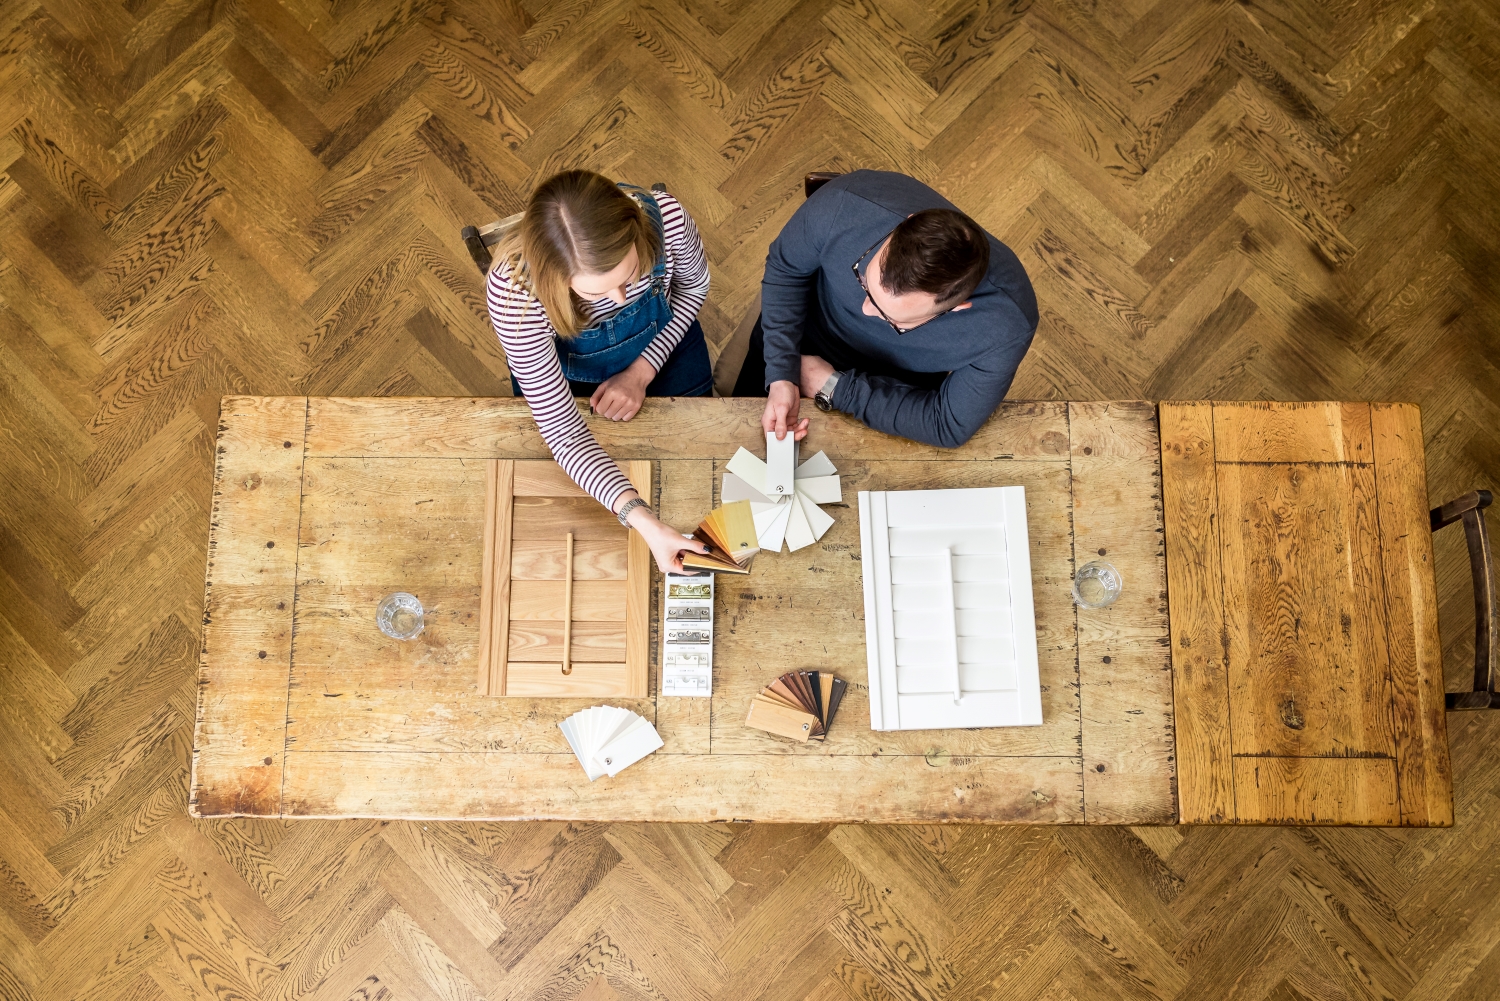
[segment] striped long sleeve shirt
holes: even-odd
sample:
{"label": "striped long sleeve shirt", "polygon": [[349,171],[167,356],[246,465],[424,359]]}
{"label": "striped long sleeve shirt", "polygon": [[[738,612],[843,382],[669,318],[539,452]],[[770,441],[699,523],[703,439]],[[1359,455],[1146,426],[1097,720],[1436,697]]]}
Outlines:
{"label": "striped long sleeve shirt", "polygon": [[[488,309],[512,374],[521,387],[541,434],[557,462],[582,489],[611,510],[631,484],[594,438],[574,401],[554,344],[555,328],[539,302],[514,280],[508,262],[491,269],[487,282]],[[703,243],[693,220],[674,197],[664,192],[653,192],[662,215],[666,261],[666,289],[673,316],[641,354],[659,372],[705,302],[710,282]],[[623,308],[608,297],[583,304],[589,326],[598,323]],[[652,287],[649,274],[627,285],[627,306]]]}

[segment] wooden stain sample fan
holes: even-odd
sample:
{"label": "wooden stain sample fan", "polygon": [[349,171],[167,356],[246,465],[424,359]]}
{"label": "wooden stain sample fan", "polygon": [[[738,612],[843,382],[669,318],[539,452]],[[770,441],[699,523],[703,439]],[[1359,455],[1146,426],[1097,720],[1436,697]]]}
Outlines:
{"label": "wooden stain sample fan", "polygon": [[[489,696],[646,698],[651,554],[641,536],[621,526],[615,517],[578,487],[553,460],[488,460],[480,615],[479,692]],[[651,498],[651,462],[633,461],[621,467],[642,497]]]}

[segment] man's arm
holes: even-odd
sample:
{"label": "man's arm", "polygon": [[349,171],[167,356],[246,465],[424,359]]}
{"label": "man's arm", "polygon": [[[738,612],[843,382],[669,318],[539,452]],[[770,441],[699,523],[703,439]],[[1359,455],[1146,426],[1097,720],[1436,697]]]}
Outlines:
{"label": "man's arm", "polygon": [[800,363],[802,336],[807,317],[808,303],[817,280],[824,243],[842,202],[842,192],[827,186],[801,205],[772,244],[767,257],[762,285],[761,310],[767,385],[779,381],[800,382]]}
{"label": "man's arm", "polygon": [[936,390],[922,390],[893,378],[852,372],[842,374],[831,400],[835,409],[850,414],[875,430],[940,447],[955,448],[967,442],[992,414],[1006,395],[1031,340],[1030,334],[1002,351],[950,373]]}

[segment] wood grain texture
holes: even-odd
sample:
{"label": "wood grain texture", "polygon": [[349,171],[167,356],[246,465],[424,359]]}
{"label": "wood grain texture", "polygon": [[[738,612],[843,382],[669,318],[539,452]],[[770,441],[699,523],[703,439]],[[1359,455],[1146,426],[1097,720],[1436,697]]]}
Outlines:
{"label": "wood grain texture", "polygon": [[[610,786],[587,782],[571,753],[526,756],[471,754],[436,756],[395,752],[379,755],[349,755],[318,752],[299,756],[288,775],[287,798],[295,816],[351,817],[397,815],[407,819],[451,817],[462,811],[474,819],[522,819],[570,814],[579,820],[705,822],[755,815],[773,823],[816,823],[816,817],[832,815],[891,821],[916,817],[1009,823],[1076,823],[1082,820],[1076,761],[1069,759],[995,757],[930,764],[923,756],[898,756],[883,761],[854,756],[705,755],[695,780],[685,783],[675,774],[680,756],[654,754],[621,773]],[[880,782],[909,791],[900,805],[867,793],[876,774]]]}
{"label": "wood grain texture", "polygon": [[[630,530],[627,541],[627,568],[625,590],[625,659],[627,678],[624,694],[643,698],[650,690],[648,674],[651,651],[651,595],[654,576],[654,558],[641,533]],[[653,463],[648,460],[631,460],[628,466],[628,477],[639,494],[650,502],[654,501]]]}
{"label": "wood grain texture", "polygon": [[[888,439],[864,453],[830,453],[849,490],[1017,483],[1026,487],[1044,706],[1041,727],[878,734],[859,724],[839,728],[814,747],[782,742],[744,723],[750,700],[766,685],[765,664],[791,664],[833,671],[852,683],[840,708],[849,720],[867,719],[857,520],[847,511],[816,546],[791,558],[767,554],[747,580],[719,583],[727,625],[716,631],[715,692],[702,713],[677,708],[678,699],[650,699],[652,567],[649,549],[626,542],[626,579],[580,580],[577,616],[562,617],[568,566],[555,567],[555,580],[511,580],[505,635],[504,700],[485,699],[472,667],[486,641],[484,581],[507,561],[494,544],[504,520],[499,491],[523,479],[532,493],[515,498],[511,529],[518,542],[563,551],[562,528],[604,535],[616,546],[625,530],[587,497],[546,494],[549,475],[527,470],[551,461],[476,458],[466,447],[406,458],[357,456],[349,446],[310,460],[303,511],[300,600],[283,614],[297,629],[286,733],[299,754],[528,755],[567,750],[555,721],[600,698],[625,699],[664,724],[666,770],[636,817],[671,818],[684,788],[700,788],[703,803],[725,795],[714,756],[799,760],[801,754],[882,762],[914,757],[936,767],[959,758],[1018,776],[1028,761],[1049,775],[1066,758],[1074,769],[1068,786],[1035,790],[1039,808],[1060,794],[1075,798],[1036,814],[1085,823],[1170,823],[1175,811],[1159,492],[1159,450],[1150,403],[1117,403],[1045,408],[1037,419],[1073,428],[1073,450],[1055,459],[907,459],[905,443]],[[847,819],[1016,821],[1022,814],[959,791],[947,806],[876,769],[849,773],[868,784],[860,808],[855,793],[835,801]],[[426,773],[396,782],[411,788],[375,811],[431,816],[453,808],[465,819],[549,815],[577,821],[561,788],[483,815],[471,787],[462,795],[437,789]],[[1081,623],[1068,594],[1079,545],[1105,548],[1138,589],[1117,611]],[[755,437],[726,441],[713,463],[662,454],[662,469],[687,481],[663,480],[660,493],[680,515],[686,498],[710,499],[728,456],[763,437],[757,426],[742,418],[727,424]],[[391,642],[371,627],[366,610],[398,584],[420,596],[427,626],[416,642]],[[736,817],[828,819],[804,792],[767,783],[737,793]],[[395,434],[410,420],[425,421],[424,401],[391,400],[374,416]],[[708,409],[751,415],[762,405],[741,401],[674,401],[689,422]],[[653,460],[629,459],[625,467],[645,496],[654,496]],[[299,786],[297,815],[314,814],[315,789]],[[529,420],[523,400],[503,401],[513,423]],[[853,422],[834,414],[818,422],[822,430]],[[487,561],[480,550],[487,536],[496,552]],[[550,781],[585,778],[558,770]]]}
{"label": "wood grain texture", "polygon": [[480,643],[478,655],[478,689],[480,694],[488,696],[505,690],[505,657],[501,652],[509,650],[509,624],[511,613],[512,548],[513,536],[511,525],[512,502],[515,486],[515,462],[511,460],[490,460],[486,465],[480,608]]}
{"label": "wood grain texture", "polygon": [[1375,479],[1370,469],[1345,466],[1219,464],[1216,473],[1222,548],[1223,613],[1227,638],[1231,729],[1236,754],[1267,754],[1285,756],[1392,756],[1389,668],[1386,646],[1386,624],[1375,518]]}
{"label": "wood grain texture", "polygon": [[1126,582],[1121,597],[1105,610],[1076,608],[1085,816],[1094,823],[1172,823],[1176,821],[1177,753],[1173,746],[1172,676],[1167,645],[1166,568],[1162,542],[1161,458],[1155,406],[1144,402],[1069,404],[1074,568],[1096,559],[1108,561],[1121,570]]}
{"label": "wood grain texture", "polygon": [[[1042,321],[1009,394],[1055,416],[1045,441],[1027,441],[1025,422],[984,435],[982,456],[1068,452],[1065,399],[1403,400],[1420,405],[1429,507],[1479,488],[1500,491],[1496,192],[1500,187],[1493,8],[1467,0],[1231,5],[1205,0],[959,4],[913,0],[626,3],[535,0],[245,0],[232,4],[25,0],[0,15],[0,746],[0,994],[9,999],[419,998],[894,999],[936,993],[968,998],[1488,999],[1500,917],[1493,896],[1500,790],[1495,720],[1471,713],[1450,728],[1454,829],[696,825],[190,820],[196,843],[169,822],[185,815],[221,396],[482,397],[509,393],[507,366],[456,230],[518,211],[537,179],[566,164],[671,188],[703,232],[713,282],[701,316],[720,391],[732,385],[757,315],[764,257],[812,170],[901,169],[932,185],[1013,249],[1036,286]],[[389,749],[408,714],[452,747],[475,695],[433,708],[331,671],[301,695],[299,742]],[[1438,639],[1455,690],[1471,684],[1473,619],[1466,552],[1451,528],[1432,538]],[[523,699],[486,720],[492,740],[566,754]],[[708,706],[685,698],[656,723],[683,747],[708,747]],[[712,505],[712,472],[660,500],[667,521],[689,527]],[[811,620],[817,593],[780,586],[727,597],[721,616],[778,601]],[[1044,696],[1051,717],[1079,718],[1072,676]],[[412,664],[472,690],[473,665]],[[926,750],[963,758],[968,736]],[[1053,480],[1005,474],[1039,495]],[[1079,753],[1048,725],[1057,757]],[[353,691],[372,709],[349,726]]]}
{"label": "wood grain texture", "polygon": [[1394,825],[1400,822],[1395,763],[1392,758],[1237,756],[1234,760],[1236,801],[1242,818],[1269,823]]}
{"label": "wood grain texture", "polygon": [[[1436,630],[1435,584],[1425,554],[1432,535],[1420,530],[1423,457],[1417,411],[1397,405],[1218,403],[1162,405],[1168,563],[1173,608],[1172,641],[1179,713],[1179,750],[1185,794],[1184,819],[1199,822],[1406,824],[1422,826],[1449,822],[1442,780],[1448,775],[1441,712],[1436,710],[1433,668],[1419,666],[1417,650],[1429,649]],[[1412,804],[1404,805],[1401,778],[1410,769]]]}
{"label": "wood grain texture", "polygon": [[1178,762],[1179,819],[1185,823],[1219,823],[1236,817],[1230,729],[1230,700],[1223,618],[1220,525],[1214,461],[1214,429],[1212,404],[1164,403],[1159,406],[1161,435],[1168,591],[1171,629],[1175,739]]}
{"label": "wood grain texture", "polygon": [[215,490],[205,591],[204,636],[199,672],[198,711],[190,802],[194,815],[233,813],[277,814],[281,809],[286,697],[292,660],[291,619],[284,611],[293,607],[296,585],[306,403],[300,399],[225,399],[218,441]]}
{"label": "wood grain texture", "polygon": [[1389,629],[1391,682],[1395,693],[1393,721],[1401,820],[1403,824],[1447,826],[1453,822],[1452,777],[1443,696],[1442,648],[1439,637],[1431,533],[1422,529],[1428,511],[1425,462],[1421,461],[1421,421],[1419,409],[1410,405],[1372,405],[1375,469],[1380,481],[1379,536]]}
{"label": "wood grain texture", "polygon": [[1226,463],[1369,463],[1373,461],[1368,405],[1353,403],[1260,404],[1249,403],[1230,407],[1215,407],[1213,412],[1218,461]]}

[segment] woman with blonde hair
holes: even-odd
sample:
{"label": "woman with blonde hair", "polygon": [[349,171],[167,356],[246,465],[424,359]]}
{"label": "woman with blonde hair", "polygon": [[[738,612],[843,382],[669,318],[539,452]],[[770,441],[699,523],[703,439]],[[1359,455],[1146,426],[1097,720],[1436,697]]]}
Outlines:
{"label": "woman with blonde hair", "polygon": [[532,193],[518,226],[498,247],[487,282],[488,311],[506,353],[517,393],[524,396],[554,458],[578,485],[645,538],[662,571],[682,572],[681,553],[705,548],[660,521],[597,442],[574,404],[574,396],[588,396],[593,413],[614,420],[631,420],[648,396],[706,396],[712,389],[712,373],[702,329],[696,317],[707,295],[709,276],[702,242],[693,220],[672,195],[614,183],[596,173],[571,169],[548,178]]}

